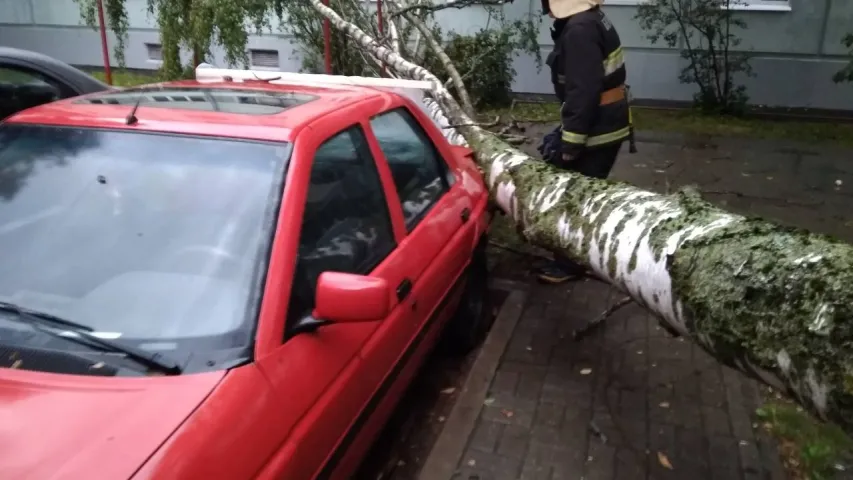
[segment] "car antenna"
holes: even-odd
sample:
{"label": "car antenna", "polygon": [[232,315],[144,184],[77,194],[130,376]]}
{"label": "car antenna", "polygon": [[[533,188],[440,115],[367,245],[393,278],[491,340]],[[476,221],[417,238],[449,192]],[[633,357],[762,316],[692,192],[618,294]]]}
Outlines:
{"label": "car antenna", "polygon": [[126,125],[133,125],[137,123],[138,119],[136,116],[136,112],[139,106],[144,95],[144,90],[140,90],[139,94],[137,97],[132,109],[126,118]]}
{"label": "car antenna", "polygon": [[251,71],[256,80],[261,81],[268,83],[272,81],[278,80],[281,79],[281,76],[278,76],[270,78],[264,79],[265,78],[260,78],[255,71]]}

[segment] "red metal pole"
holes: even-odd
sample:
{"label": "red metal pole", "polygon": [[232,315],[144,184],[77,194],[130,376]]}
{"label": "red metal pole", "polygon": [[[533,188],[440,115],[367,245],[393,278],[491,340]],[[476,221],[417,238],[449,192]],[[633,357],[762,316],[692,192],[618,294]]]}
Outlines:
{"label": "red metal pole", "polygon": [[[384,23],[382,7],[383,5],[383,0],[377,0],[378,29],[380,37],[384,37]],[[382,77],[386,77],[387,73],[386,66],[383,61],[381,72]]]}
{"label": "red metal pole", "polygon": [[[324,46],[325,66],[326,74],[332,75],[331,41],[331,27],[329,19],[325,19],[323,24]],[[323,0],[324,5],[329,6],[329,0]]]}
{"label": "red metal pole", "polygon": [[101,40],[102,46],[102,51],[106,84],[113,85],[111,70],[108,45],[107,40],[103,5],[102,0],[97,0],[97,6]]}

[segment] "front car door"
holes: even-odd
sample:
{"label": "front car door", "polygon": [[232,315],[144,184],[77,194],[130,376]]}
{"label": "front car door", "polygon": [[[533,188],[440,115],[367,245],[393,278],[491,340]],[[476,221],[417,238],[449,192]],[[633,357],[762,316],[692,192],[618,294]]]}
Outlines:
{"label": "front car door", "polygon": [[[382,277],[394,286],[403,283],[397,246],[402,237],[402,219],[399,210],[392,210],[386,193],[392,184],[386,169],[378,168],[366,134],[367,122],[351,123],[359,112],[342,110],[319,121],[299,134],[287,183],[305,185],[304,191],[288,199],[305,206],[301,211],[295,210],[289,227],[299,232],[282,345],[270,356],[258,362],[281,397],[281,408],[285,418],[278,428],[285,442],[259,478],[329,478],[344,469],[341,463],[358,433],[377,389],[378,378],[363,360],[362,351],[377,329],[384,325],[414,325],[410,318],[411,309],[403,295],[388,318],[357,324],[330,324],[313,332],[293,334],[292,328],[303,316],[312,314],[317,277],[326,270]],[[402,349],[407,337],[392,335],[386,339],[386,347]]]}

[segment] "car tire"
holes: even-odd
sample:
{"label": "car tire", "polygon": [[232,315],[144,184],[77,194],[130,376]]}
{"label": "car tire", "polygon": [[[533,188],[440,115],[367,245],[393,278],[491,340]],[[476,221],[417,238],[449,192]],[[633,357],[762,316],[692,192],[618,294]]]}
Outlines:
{"label": "car tire", "polygon": [[445,343],[449,353],[457,355],[467,355],[481,344],[491,328],[494,321],[489,284],[489,274],[485,247],[487,243],[484,237],[480,244],[475,250],[471,262],[463,275],[467,276],[466,284],[456,311],[449,321],[445,335]]}

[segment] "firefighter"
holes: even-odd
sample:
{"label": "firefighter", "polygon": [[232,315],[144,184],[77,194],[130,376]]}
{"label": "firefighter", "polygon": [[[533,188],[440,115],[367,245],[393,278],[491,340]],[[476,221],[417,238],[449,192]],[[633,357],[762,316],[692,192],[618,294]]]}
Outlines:
{"label": "firefighter", "polygon": [[[545,137],[539,148],[544,160],[560,168],[603,179],[608,177],[624,141],[631,140],[631,152],[635,151],[626,84],[626,71],[619,35],[600,7],[602,0],[541,0],[544,13],[555,19],[550,33],[555,44],[547,59],[555,92],[561,103],[561,125]],[[554,263],[539,269],[539,280],[550,283],[560,283],[583,275],[584,268],[564,257],[556,256]]]}

